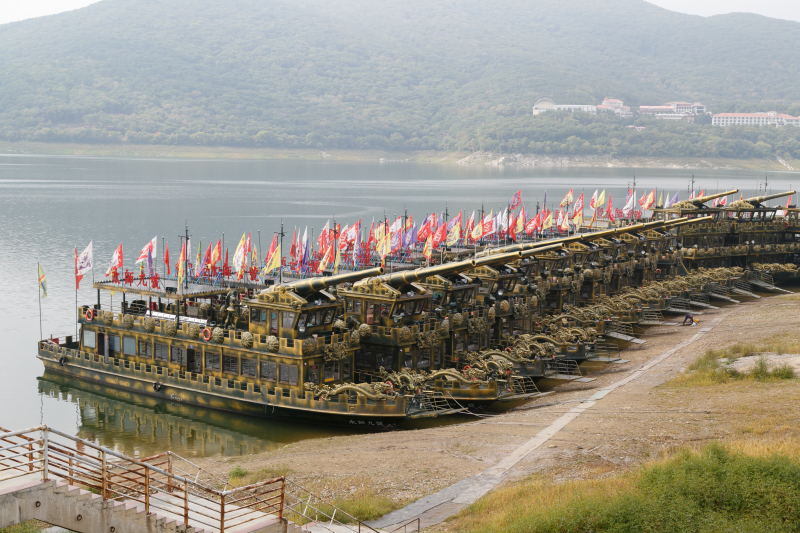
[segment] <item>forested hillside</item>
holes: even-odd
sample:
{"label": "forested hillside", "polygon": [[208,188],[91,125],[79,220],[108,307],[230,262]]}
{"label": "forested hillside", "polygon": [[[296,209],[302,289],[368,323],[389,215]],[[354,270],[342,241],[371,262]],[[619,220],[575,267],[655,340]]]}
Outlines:
{"label": "forested hillside", "polygon": [[704,101],[715,110],[770,109],[800,113],[800,24],[743,14],[703,18],[669,12],[640,0],[380,0],[104,0],[80,10],[0,26],[0,139],[17,140],[349,148],[544,151],[555,153],[636,153],[642,155],[771,156],[771,150],[793,155],[797,144],[795,132],[720,131],[701,125],[652,124],[646,136],[623,128],[630,123],[606,117],[530,116],[531,105],[544,95],[564,103],[596,103],[606,96],[622,98],[630,105],[684,99]]}

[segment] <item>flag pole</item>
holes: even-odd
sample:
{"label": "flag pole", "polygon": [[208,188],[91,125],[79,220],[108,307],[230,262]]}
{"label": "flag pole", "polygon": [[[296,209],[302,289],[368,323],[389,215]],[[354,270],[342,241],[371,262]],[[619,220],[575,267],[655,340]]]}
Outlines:
{"label": "flag pole", "polygon": [[39,280],[39,275],[40,265],[37,261],[37,282],[39,298],[38,297],[39,311],[40,337],[40,340],[43,340],[42,325],[41,297],[41,283]]}
{"label": "flag pole", "polygon": [[79,317],[77,304],[78,302],[78,290],[77,269],[77,245],[75,251],[75,260],[76,264],[75,269],[76,280],[75,299],[76,325],[76,329],[75,340],[79,339],[78,338],[78,323]]}

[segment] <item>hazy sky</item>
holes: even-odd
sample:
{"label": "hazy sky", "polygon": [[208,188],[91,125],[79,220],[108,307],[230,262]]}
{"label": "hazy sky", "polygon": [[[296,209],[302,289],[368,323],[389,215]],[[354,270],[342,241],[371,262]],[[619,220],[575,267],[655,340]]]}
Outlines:
{"label": "hazy sky", "polygon": [[[756,13],[771,17],[800,21],[800,0],[648,0],[652,3],[671,10],[687,13],[706,16],[717,14],[733,12],[749,12]],[[26,0],[21,2],[10,0],[4,0],[4,5],[0,12],[0,24],[35,17],[57,13],[83,7],[95,2],[97,0]]]}

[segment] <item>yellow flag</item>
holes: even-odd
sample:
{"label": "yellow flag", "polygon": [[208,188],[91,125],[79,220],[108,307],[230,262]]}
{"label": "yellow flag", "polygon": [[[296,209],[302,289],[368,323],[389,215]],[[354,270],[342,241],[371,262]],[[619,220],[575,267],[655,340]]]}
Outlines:
{"label": "yellow flag", "polygon": [[524,230],[524,211],[522,211],[516,220],[515,231],[516,234],[521,234]]}
{"label": "yellow flag", "polygon": [[317,270],[319,272],[323,272],[332,258],[333,254],[333,243],[331,242],[326,251],[321,261]]}
{"label": "yellow flag", "polygon": [[552,212],[548,212],[547,216],[544,221],[542,225],[542,230],[545,230],[550,228],[554,225],[553,224]]}
{"label": "yellow flag", "polygon": [[451,229],[446,238],[446,246],[452,246],[456,244],[460,238],[460,225],[456,224]]}
{"label": "yellow flag", "polygon": [[385,227],[384,223],[379,223],[377,227],[376,227],[374,231],[374,235],[376,242],[381,243],[383,238],[385,234]]}
{"label": "yellow flag", "polygon": [[341,264],[341,248],[337,247],[336,254],[336,258],[334,264],[334,274],[338,274],[338,271]]}
{"label": "yellow flag", "polygon": [[476,241],[481,238],[481,237],[483,233],[483,220],[478,220],[475,224],[473,229],[471,235],[472,240]]}
{"label": "yellow flag", "polygon": [[432,255],[432,235],[430,235],[426,241],[423,251],[423,256],[430,260]]}
{"label": "yellow flag", "polygon": [[603,190],[595,204],[596,207],[600,207],[603,206],[605,199],[605,190]]}
{"label": "yellow flag", "polygon": [[262,271],[261,274],[264,275],[280,267],[282,258],[281,255],[281,247],[279,243],[275,251],[274,251],[267,264]]}
{"label": "yellow flag", "polygon": [[573,222],[576,226],[579,229],[583,222],[583,215],[582,211],[578,211],[574,216],[573,218]]}
{"label": "yellow flag", "polygon": [[657,202],[657,207],[659,207],[663,206],[663,190],[659,197],[658,204]]}

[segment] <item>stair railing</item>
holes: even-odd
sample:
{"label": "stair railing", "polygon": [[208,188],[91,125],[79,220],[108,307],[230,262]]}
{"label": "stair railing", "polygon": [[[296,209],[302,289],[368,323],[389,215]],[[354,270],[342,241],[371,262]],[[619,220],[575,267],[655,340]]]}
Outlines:
{"label": "stair railing", "polygon": [[155,512],[183,523],[184,527],[202,526],[219,533],[257,520],[284,519],[285,488],[286,482],[283,477],[257,482],[246,486],[218,489],[212,483],[220,484],[221,479],[200,480],[200,470],[193,477],[175,474],[172,453],[167,452],[141,460],[132,458],[86,440],[43,425],[12,432],[0,427],[0,481],[25,476],[39,476],[43,482],[58,480],[100,495],[103,501],[133,503],[144,510],[148,515]]}

